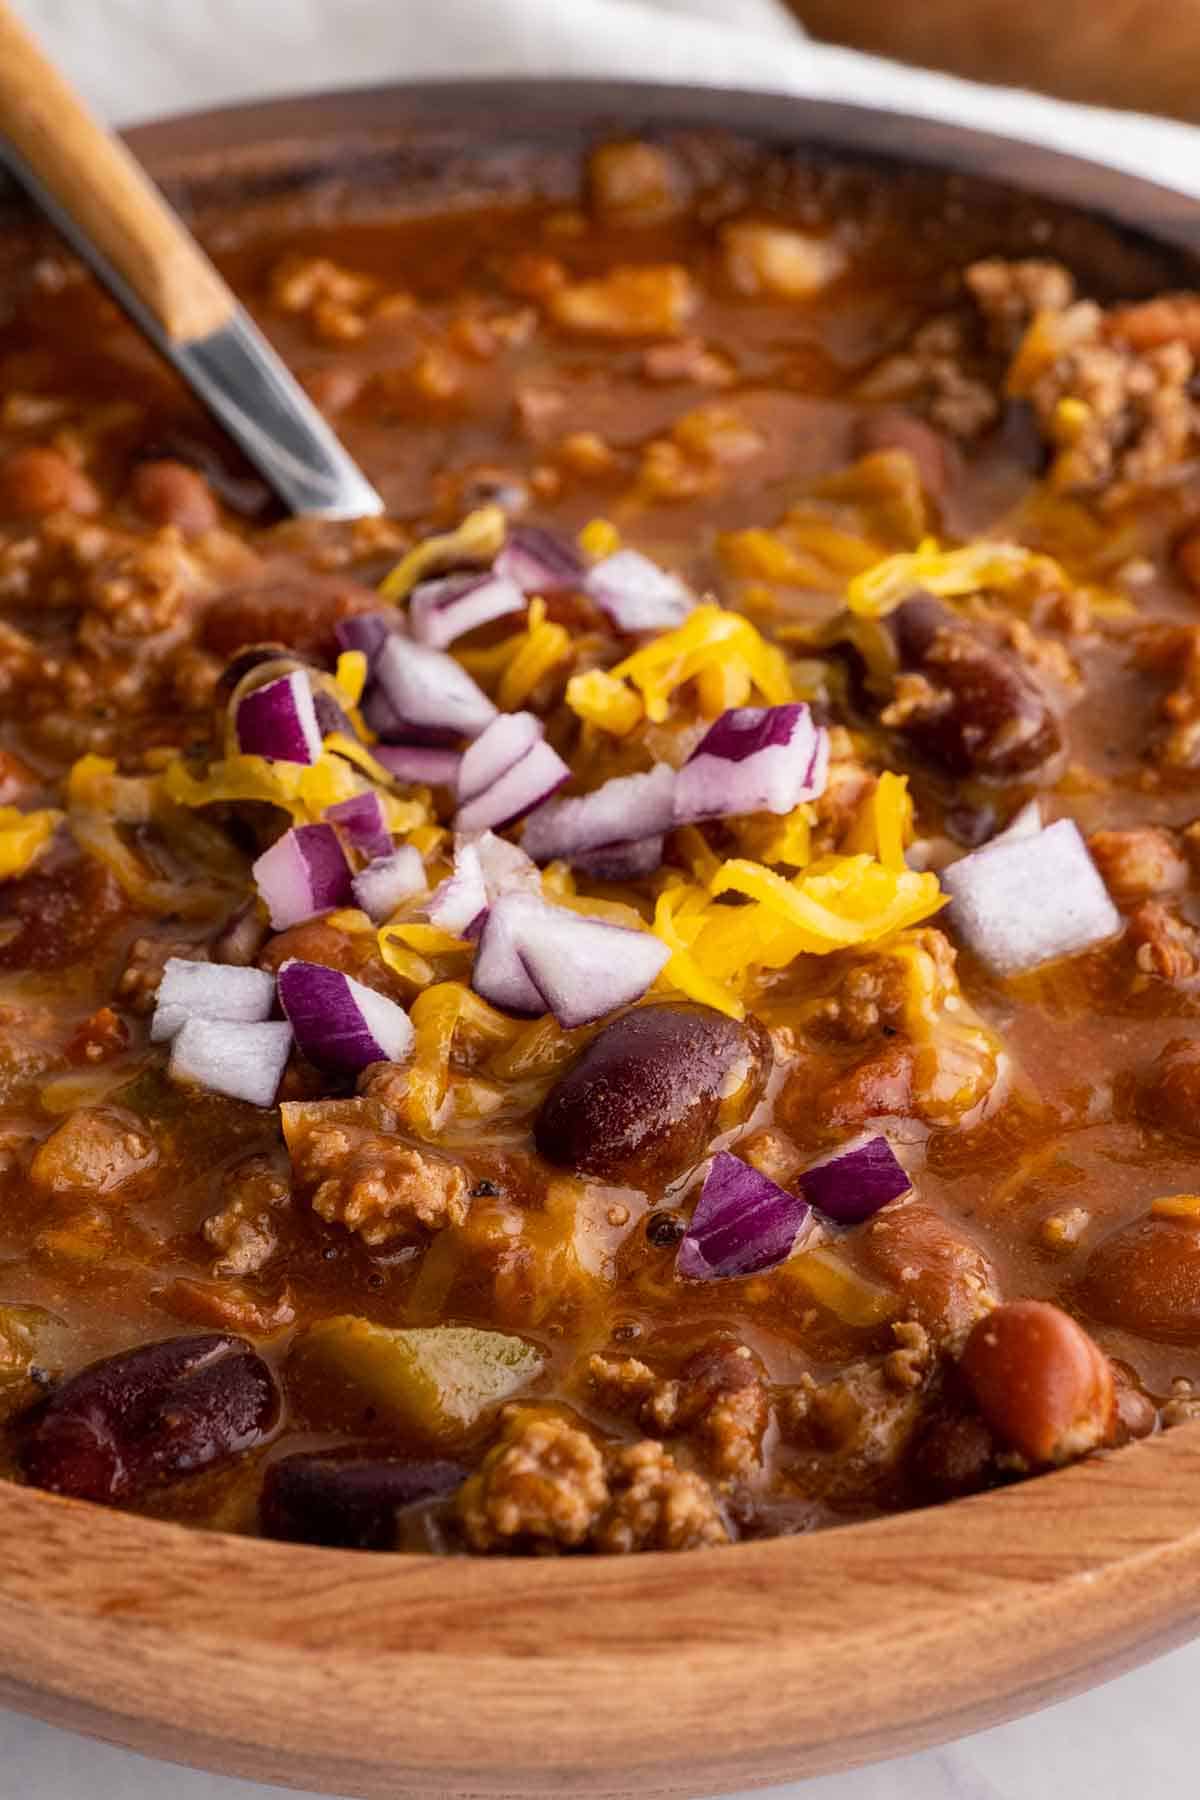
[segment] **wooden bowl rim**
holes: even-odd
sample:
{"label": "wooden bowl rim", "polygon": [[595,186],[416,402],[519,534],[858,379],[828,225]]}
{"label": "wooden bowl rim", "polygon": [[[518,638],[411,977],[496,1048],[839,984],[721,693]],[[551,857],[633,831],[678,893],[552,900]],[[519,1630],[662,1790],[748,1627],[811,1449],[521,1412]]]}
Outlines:
{"label": "wooden bowl rim", "polygon": [[[357,1555],[200,1532],[0,1483],[0,1700],[154,1754],[284,1783],[355,1794],[692,1794],[808,1775],[907,1750],[1063,1696],[1190,1636],[1200,1601],[1200,1434],[1186,1428],[1049,1476],[952,1505],[820,1533],[679,1556],[483,1560]],[[981,175],[1095,213],[1186,252],[1200,252],[1200,208],[1186,196],[1060,153],[933,120],[781,95],[629,83],[495,80],[390,86],[242,105],[136,128],[128,140],[163,178],[176,179],[274,143],[285,161],[316,140],[473,133],[507,116],[545,133],[700,126]]]}

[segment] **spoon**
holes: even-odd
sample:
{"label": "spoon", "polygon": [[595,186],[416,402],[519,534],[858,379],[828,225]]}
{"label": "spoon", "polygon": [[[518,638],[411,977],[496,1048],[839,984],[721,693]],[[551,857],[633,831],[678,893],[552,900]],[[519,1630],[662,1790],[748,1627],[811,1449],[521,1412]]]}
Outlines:
{"label": "spoon", "polygon": [[351,519],[383,512],[381,499],[183,224],[125,147],[103,128],[4,1],[0,0],[0,160],[245,453],[291,512],[327,519]]}

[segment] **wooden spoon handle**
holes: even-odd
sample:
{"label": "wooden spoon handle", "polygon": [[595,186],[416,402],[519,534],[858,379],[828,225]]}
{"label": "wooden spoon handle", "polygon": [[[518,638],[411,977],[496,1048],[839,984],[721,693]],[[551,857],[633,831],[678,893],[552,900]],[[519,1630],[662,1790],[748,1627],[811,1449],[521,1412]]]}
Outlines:
{"label": "wooden spoon handle", "polygon": [[208,337],[231,321],[237,304],[227,286],[124,146],[103,128],[4,1],[0,0],[0,133],[51,198],[112,267],[175,345]]}

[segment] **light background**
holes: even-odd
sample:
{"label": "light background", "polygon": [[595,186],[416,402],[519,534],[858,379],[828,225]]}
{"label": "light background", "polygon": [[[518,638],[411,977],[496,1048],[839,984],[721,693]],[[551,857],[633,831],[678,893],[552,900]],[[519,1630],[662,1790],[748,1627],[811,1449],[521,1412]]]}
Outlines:
{"label": "light background", "polygon": [[[16,0],[68,71],[111,118],[128,121],[254,95],[427,76],[502,73],[605,75],[763,87],[929,113],[1079,151],[1200,194],[1200,134],[1187,127],[1051,102],[1009,90],[983,88],[808,44],[789,24],[776,0]],[[1197,1793],[1199,1643],[1108,1686],[1035,1716],[899,1762],[772,1791],[773,1800],[1130,1800],[1186,1800]],[[166,1767],[0,1712],[0,1800],[268,1800],[279,1791]]]}

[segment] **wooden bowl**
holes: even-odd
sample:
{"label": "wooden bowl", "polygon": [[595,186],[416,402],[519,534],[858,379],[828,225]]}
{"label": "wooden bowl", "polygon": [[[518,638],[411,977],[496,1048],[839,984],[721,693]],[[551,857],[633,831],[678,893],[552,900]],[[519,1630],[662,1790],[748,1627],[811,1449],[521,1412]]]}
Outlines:
{"label": "wooden bowl", "polygon": [[[0,1701],[162,1757],[299,1787],[377,1796],[694,1795],[815,1774],[919,1747],[1060,1698],[1188,1638],[1200,1603],[1200,1433],[1188,1428],[1002,1492],[841,1530],[678,1556],[544,1560],[451,1560],[324,1551],[195,1532],[0,1483]],[[503,193],[523,185],[570,192],[584,144],[614,130],[719,128],[776,143],[826,146],[893,162],[926,162],[1020,186],[1035,204],[990,190],[995,209],[1055,213],[1080,255],[1145,287],[1197,280],[1200,211],[1186,198],[1049,152],[934,123],[755,94],[584,84],[500,83],[390,89],[252,107],[136,131],[135,147],[219,235],[222,216],[286,218],[407,197],[419,208],[460,192]],[[0,246],[16,252],[30,225],[10,209]]]}

